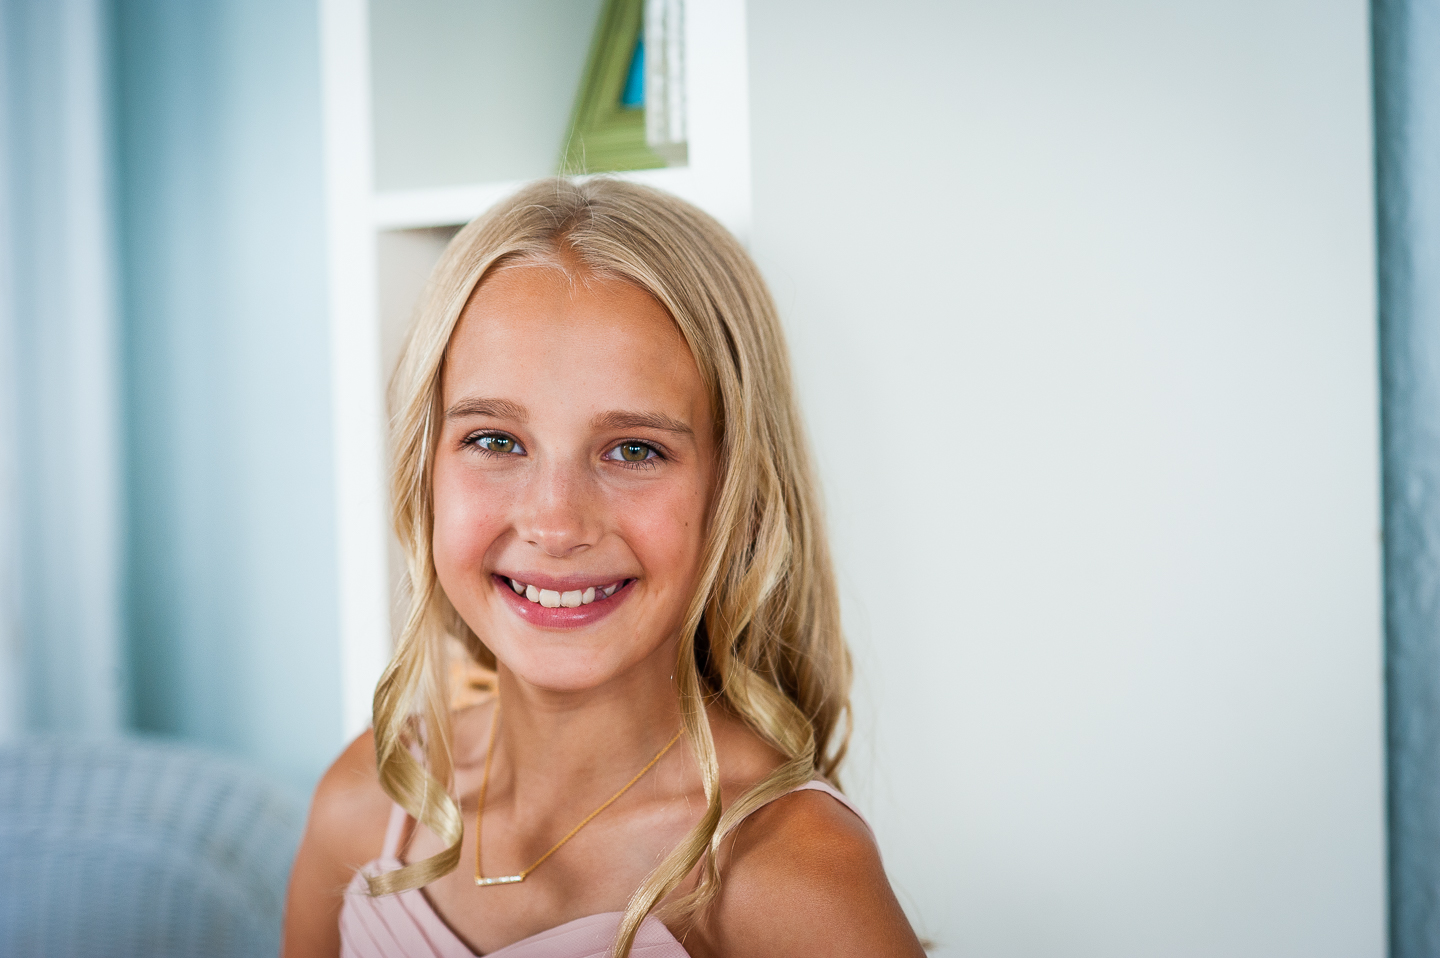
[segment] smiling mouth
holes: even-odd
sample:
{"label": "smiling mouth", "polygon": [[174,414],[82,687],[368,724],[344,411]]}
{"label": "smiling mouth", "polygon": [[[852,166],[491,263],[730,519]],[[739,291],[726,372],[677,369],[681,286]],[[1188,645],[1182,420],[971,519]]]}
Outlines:
{"label": "smiling mouth", "polygon": [[515,593],[531,603],[547,608],[575,608],[608,599],[627,581],[623,579],[602,587],[588,587],[584,590],[560,591],[539,588],[516,579],[507,577],[503,579]]}

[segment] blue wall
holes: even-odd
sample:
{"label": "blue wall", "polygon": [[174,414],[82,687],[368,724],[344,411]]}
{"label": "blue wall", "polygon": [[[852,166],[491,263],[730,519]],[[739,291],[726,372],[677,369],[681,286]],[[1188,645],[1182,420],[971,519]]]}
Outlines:
{"label": "blue wall", "polygon": [[119,0],[114,7],[119,214],[121,238],[128,520],[127,612],[133,727],[212,746],[252,760],[295,787],[308,788],[341,745],[339,669],[323,212],[318,6],[281,0]]}

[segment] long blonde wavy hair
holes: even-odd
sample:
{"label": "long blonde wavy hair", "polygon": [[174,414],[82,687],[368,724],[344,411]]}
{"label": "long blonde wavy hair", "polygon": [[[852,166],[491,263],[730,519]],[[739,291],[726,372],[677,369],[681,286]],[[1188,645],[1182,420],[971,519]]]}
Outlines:
{"label": "long blonde wavy hair", "polygon": [[[428,283],[391,384],[394,525],[407,557],[409,610],[396,650],[374,697],[374,735],[380,783],[392,798],[447,845],[439,854],[369,880],[371,895],[424,886],[458,866],[464,825],[453,788],[446,637],[458,637],[480,664],[494,668],[494,655],[457,614],[438,583],[432,557],[433,509],[431,468],[441,417],[441,373],[452,332],[472,292],[491,269],[529,260],[553,263],[561,256],[597,274],[623,279],[646,291],[665,307],[688,343],[716,413],[719,465],[698,580],[684,622],[675,671],[687,737],[702,776],[707,805],[700,822],[642,883],[628,903],[612,953],[624,958],[643,919],[700,864],[695,890],[665,906],[665,914],[689,922],[719,891],[718,854],[722,841],[749,812],[818,774],[834,779],[849,740],[850,657],[842,636],[834,577],[780,324],[770,295],[750,257],[723,227],[688,203],[654,189],[602,177],[581,182],[558,179],[535,182],[463,228],[449,244]],[[727,708],[786,758],[783,764],[722,811],[717,757],[705,708]]]}

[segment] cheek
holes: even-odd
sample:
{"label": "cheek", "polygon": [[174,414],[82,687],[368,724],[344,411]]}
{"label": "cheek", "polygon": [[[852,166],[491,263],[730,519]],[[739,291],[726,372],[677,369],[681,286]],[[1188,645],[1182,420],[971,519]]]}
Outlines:
{"label": "cheek", "polygon": [[653,572],[658,570],[665,578],[684,578],[687,588],[698,564],[705,531],[705,491],[699,487],[684,486],[667,490],[661,495],[650,494],[627,504],[625,537],[639,555],[642,564]]}
{"label": "cheek", "polygon": [[433,483],[435,518],[432,549],[436,570],[448,592],[480,566],[503,520],[485,506],[496,501],[495,497],[482,495],[469,488],[460,474],[437,463]]}

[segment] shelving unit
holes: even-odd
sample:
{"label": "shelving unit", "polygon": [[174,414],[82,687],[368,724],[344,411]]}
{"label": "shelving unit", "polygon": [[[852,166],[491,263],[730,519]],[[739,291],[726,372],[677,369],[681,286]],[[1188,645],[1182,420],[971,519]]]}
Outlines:
{"label": "shelving unit", "polygon": [[[500,182],[425,189],[376,192],[373,198],[373,227],[379,231],[404,230],[463,225],[525,184],[528,180],[511,180]],[[705,208],[743,239],[747,236],[749,224],[748,167],[745,171],[743,196],[733,171],[723,168],[716,170],[699,170],[691,166],[608,174],[666,190]]]}
{"label": "shelving unit", "polygon": [[[376,191],[377,134],[370,5],[365,0],[321,0],[321,12],[332,377],[332,394],[343,727],[348,736],[368,725],[374,686],[390,655],[396,556],[388,521],[384,388],[412,308],[429,268],[455,230],[524,183],[524,177],[467,183],[396,185]],[[614,174],[672,192],[707,210],[745,242],[750,226],[749,106],[744,0],[684,0],[688,159],[686,166]],[[479,123],[474,114],[503,91],[472,90],[447,76],[437,89],[465,97],[460,109],[431,111]],[[387,7],[386,16],[478,16],[474,2],[459,8],[447,0],[428,0]],[[557,0],[546,10],[594,14],[582,0]],[[404,35],[412,52],[424,44],[391,21],[385,36]],[[495,5],[496,16],[511,16],[520,7]],[[389,75],[411,78],[387,58]],[[554,166],[534,169],[531,178],[553,173]],[[573,35],[576,22],[555,20]],[[433,58],[416,67],[433,70]]]}

